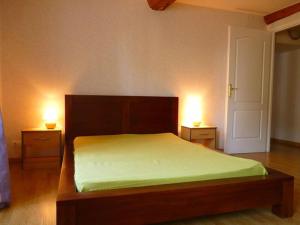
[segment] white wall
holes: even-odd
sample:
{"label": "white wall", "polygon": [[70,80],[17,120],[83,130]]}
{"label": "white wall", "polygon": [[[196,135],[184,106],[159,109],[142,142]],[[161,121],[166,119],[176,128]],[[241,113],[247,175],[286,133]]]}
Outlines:
{"label": "white wall", "polygon": [[226,84],[227,30],[228,25],[246,26],[253,28],[266,29],[261,17],[256,16],[197,7],[180,4],[175,4],[163,12],[151,11],[145,1],[137,0],[40,0],[28,0],[16,1],[4,0],[3,49],[2,69],[3,77],[3,98],[5,122],[11,158],[19,156],[19,149],[14,148],[13,142],[20,142],[20,129],[40,126],[42,119],[42,106],[51,99],[59,103],[61,110],[61,125],[63,122],[64,94],[102,94],[125,95],[156,95],[179,96],[181,121],[184,102],[187,95],[200,95],[203,100],[203,118],[206,123],[216,125],[220,133],[219,138],[219,147],[223,148],[225,94]]}
{"label": "white wall", "polygon": [[275,54],[274,86],[273,93],[273,105],[272,128],[272,138],[291,141],[300,143],[300,75],[300,50],[292,50],[294,51],[283,52]]}

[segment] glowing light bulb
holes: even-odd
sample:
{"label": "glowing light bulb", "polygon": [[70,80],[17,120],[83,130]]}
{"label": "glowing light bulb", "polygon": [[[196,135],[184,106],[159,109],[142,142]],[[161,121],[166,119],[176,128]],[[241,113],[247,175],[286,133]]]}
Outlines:
{"label": "glowing light bulb", "polygon": [[58,107],[54,104],[49,104],[45,107],[44,111],[43,120],[44,118],[45,126],[49,129],[54,129],[56,127],[56,123],[58,118]]}
{"label": "glowing light bulb", "polygon": [[202,113],[201,98],[198,96],[188,96],[186,100],[186,102],[184,110],[184,123],[189,126],[200,126],[200,125],[202,121]]}

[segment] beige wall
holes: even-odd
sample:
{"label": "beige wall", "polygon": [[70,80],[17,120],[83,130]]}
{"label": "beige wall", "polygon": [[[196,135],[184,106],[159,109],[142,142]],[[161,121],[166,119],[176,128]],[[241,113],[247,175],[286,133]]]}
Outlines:
{"label": "beige wall", "polygon": [[207,123],[216,125],[220,133],[219,146],[223,147],[223,139],[226,78],[227,46],[227,25],[247,26],[253,28],[265,28],[262,18],[257,16],[208,9],[180,4],[175,4],[162,13],[150,10],[145,1],[139,0],[40,0],[28,0],[16,1],[4,0],[3,49],[3,98],[6,129],[11,158],[19,155],[19,149],[13,144],[20,141],[20,129],[40,126],[42,119],[42,106],[51,99],[58,102],[61,110],[60,123],[63,124],[64,94],[102,94],[125,95],[156,95],[179,96],[181,121],[184,102],[188,95],[200,95],[203,100],[203,119]]}
{"label": "beige wall", "polygon": [[278,139],[292,141],[300,143],[300,76],[300,50],[299,50],[288,51],[290,52],[277,53],[275,56],[275,67],[274,80],[273,103],[272,130],[272,137]]}

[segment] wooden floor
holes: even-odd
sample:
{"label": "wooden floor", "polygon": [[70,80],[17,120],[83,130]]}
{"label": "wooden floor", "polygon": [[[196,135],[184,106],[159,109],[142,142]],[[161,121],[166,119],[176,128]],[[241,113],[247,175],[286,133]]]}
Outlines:
{"label": "wooden floor", "polygon": [[[11,165],[12,189],[13,200],[10,208],[6,209],[0,211],[0,225],[55,225],[55,201],[59,175],[58,171],[45,170],[33,171],[22,171],[19,164]],[[292,218],[284,219],[280,219],[271,213],[270,208],[266,209],[260,209],[248,210],[236,213],[231,213],[215,216],[204,217],[186,221],[167,223],[169,225],[279,225],[287,224],[300,225],[300,149],[293,148],[280,145],[272,146],[271,153],[267,154],[263,153],[247,154],[241,154],[240,157],[251,158],[261,161],[267,166],[274,168],[295,176],[295,213]]]}

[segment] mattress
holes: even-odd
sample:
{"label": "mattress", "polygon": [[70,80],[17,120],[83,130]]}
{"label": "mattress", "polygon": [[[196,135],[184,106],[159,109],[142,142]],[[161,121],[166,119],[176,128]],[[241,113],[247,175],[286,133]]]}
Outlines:
{"label": "mattress", "polygon": [[188,142],[170,133],[164,133],[160,134],[127,134],[77,137],[74,141],[74,149],[75,179],[76,187],[79,192],[137,187],[177,183],[219,179],[250,176],[266,175],[267,171],[260,162],[227,155],[211,150],[201,145]]}

